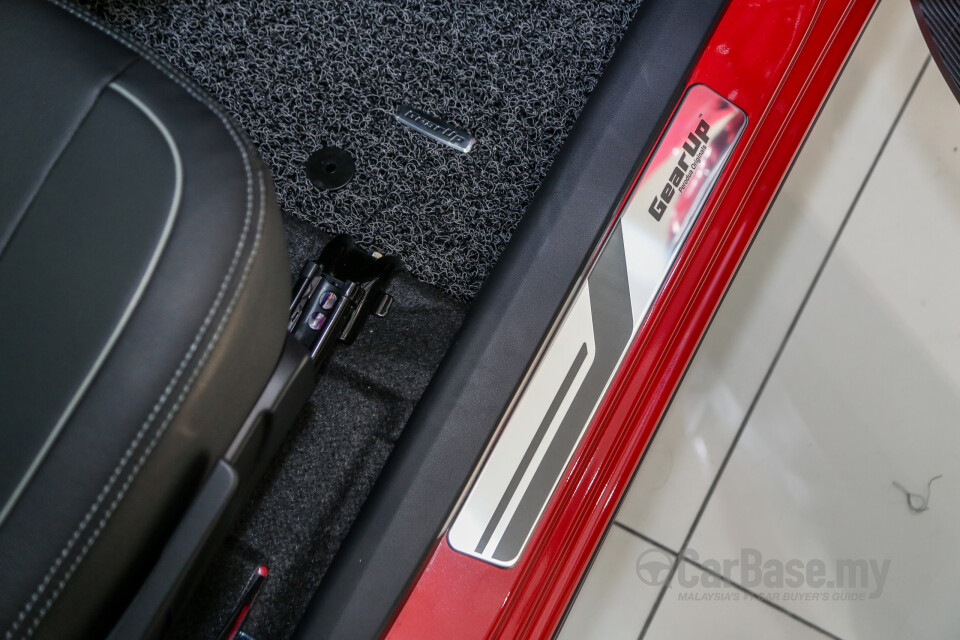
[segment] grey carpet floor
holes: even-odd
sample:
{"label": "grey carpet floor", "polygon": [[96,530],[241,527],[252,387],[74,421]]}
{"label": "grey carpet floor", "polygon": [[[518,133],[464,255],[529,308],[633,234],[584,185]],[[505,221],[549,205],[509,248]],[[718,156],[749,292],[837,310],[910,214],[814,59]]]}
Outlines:
{"label": "grey carpet floor", "polygon": [[[193,78],[225,106],[251,138],[274,173],[280,205],[288,213],[331,233],[348,232],[368,248],[400,256],[411,274],[461,300],[470,300],[492,268],[602,71],[640,0],[389,0],[79,0],[111,24],[157,51]],[[475,134],[478,145],[467,155],[438,145],[404,128],[393,119],[393,109],[405,101]],[[330,143],[344,148],[356,156],[357,175],[349,185],[335,192],[320,192],[307,180],[302,166],[312,150]]]}
{"label": "grey carpet floor", "polygon": [[[188,608],[176,625],[176,639],[216,639],[252,571],[261,563],[270,567],[270,575],[243,629],[257,640],[277,640],[289,637],[361,507],[412,410],[432,376],[462,320],[465,306],[405,273],[395,278],[389,289],[396,301],[386,319],[370,318],[354,345],[336,350],[308,404],[241,518],[210,566]],[[306,259],[315,258],[326,239],[303,221],[287,220],[286,229],[292,264],[298,270]]]}

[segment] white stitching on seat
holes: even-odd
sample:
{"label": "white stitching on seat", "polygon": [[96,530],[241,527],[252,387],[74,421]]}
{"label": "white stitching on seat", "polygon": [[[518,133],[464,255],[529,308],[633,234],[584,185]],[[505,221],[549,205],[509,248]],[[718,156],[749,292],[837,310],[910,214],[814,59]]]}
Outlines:
{"label": "white stitching on seat", "polygon": [[191,87],[188,81],[168,64],[143,48],[60,0],[47,0],[108,35],[137,53],[179,85],[191,96],[209,108],[223,124],[241,153],[247,178],[247,206],[243,230],[229,268],[213,303],[187,352],[158,400],[92,505],[53,563],[45,576],[5,634],[5,640],[12,640],[21,626],[26,626],[21,637],[31,637],[99,536],[180,407],[217,342],[242,292],[255,256],[258,252],[263,226],[265,200],[263,175],[260,166],[256,166],[260,200],[260,208],[254,240],[247,260],[233,296],[214,333],[182,388],[180,394],[140,457],[129,471],[120,489],[62,577],[27,627],[28,617],[62,565],[95,516],[172,392],[190,360],[196,352],[220,305],[232,279],[248,237],[253,204],[252,166],[246,148],[233,125],[214,103]]}
{"label": "white stitching on seat", "polygon": [[174,166],[174,190],[165,222],[148,264],[141,276],[134,293],[130,298],[107,340],[102,346],[95,361],[89,368],[81,383],[77,388],[27,470],[22,476],[19,483],[0,510],[0,527],[14,507],[51,449],[76,408],[85,397],[90,386],[116,345],[149,285],[166,247],[179,212],[183,184],[183,168],[177,144],[166,127],[149,108],[115,82],[110,82],[108,87],[121,95],[144,114],[155,126],[169,147]]}

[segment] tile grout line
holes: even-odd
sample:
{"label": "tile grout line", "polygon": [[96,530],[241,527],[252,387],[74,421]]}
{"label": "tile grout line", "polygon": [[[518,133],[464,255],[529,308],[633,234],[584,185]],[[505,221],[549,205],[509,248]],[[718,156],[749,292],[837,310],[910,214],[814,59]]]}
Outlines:
{"label": "tile grout line", "polygon": [[[675,559],[667,578],[656,599],[639,634],[638,640],[643,640],[674,576],[680,561],[690,542],[725,469],[772,375],[789,340],[841,237],[843,232],[890,140],[928,67],[931,58],[927,55],[892,123],[855,196],[829,246],[826,253],[807,290],[762,381],[747,410],[735,436],[722,461],[678,554]],[[772,603],[763,600],[767,604],[773,607]],[[817,627],[812,623],[807,623],[812,627]]]}
{"label": "tile grout line", "polygon": [[640,633],[638,640],[643,640],[653,620],[671,582],[677,570],[681,558],[679,554],[674,557],[674,561],[651,609],[648,614]]}
{"label": "tile grout line", "polygon": [[619,521],[614,521],[614,525],[622,529],[628,533],[661,550],[669,553],[675,556],[679,553],[663,544],[656,541],[635,529]]}
{"label": "tile grout line", "polygon": [[762,602],[767,605],[810,628],[826,636],[835,640],[841,640],[839,637],[823,628],[776,603],[760,596],[756,593],[747,588],[715,571],[709,569],[697,562],[685,557],[683,559],[686,563],[694,566],[700,570],[717,578],[723,582],[738,590],[751,596],[758,601]]}

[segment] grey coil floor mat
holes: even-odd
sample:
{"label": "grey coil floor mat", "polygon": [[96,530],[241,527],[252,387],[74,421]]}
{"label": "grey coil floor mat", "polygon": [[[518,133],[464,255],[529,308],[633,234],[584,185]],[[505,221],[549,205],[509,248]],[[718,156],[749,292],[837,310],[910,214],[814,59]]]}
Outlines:
{"label": "grey coil floor mat", "polygon": [[[79,0],[112,25],[143,42],[191,76],[227,108],[251,138],[274,173],[280,203],[285,212],[333,233],[348,232],[366,247],[399,255],[412,275],[464,301],[472,298],[493,266],[605,66],[640,0],[512,0],[503,2],[435,0],[359,0],[348,2],[317,0]],[[466,155],[421,137],[395,122],[392,111],[405,101],[476,135],[476,148]],[[356,156],[357,174],[351,183],[336,192],[320,192],[308,181],[302,168],[310,151],[330,143],[344,148]]]}

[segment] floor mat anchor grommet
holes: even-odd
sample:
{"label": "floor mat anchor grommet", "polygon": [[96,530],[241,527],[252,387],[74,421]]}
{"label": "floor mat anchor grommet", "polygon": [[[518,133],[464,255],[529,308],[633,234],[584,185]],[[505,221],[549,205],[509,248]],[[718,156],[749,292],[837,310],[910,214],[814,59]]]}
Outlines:
{"label": "floor mat anchor grommet", "polygon": [[318,149],[309,156],[305,166],[307,176],[316,187],[322,190],[335,190],[341,188],[350,182],[355,173],[355,161],[351,154],[335,145]]}

